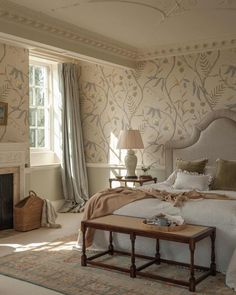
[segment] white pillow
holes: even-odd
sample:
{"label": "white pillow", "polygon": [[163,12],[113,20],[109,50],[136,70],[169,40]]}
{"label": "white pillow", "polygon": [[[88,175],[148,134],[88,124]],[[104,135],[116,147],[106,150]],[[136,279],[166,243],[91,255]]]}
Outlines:
{"label": "white pillow", "polygon": [[177,173],[178,171],[182,171],[180,170],[174,170],[165,181],[166,184],[167,182],[167,184],[172,186],[174,183],[176,179]]}
{"label": "white pillow", "polygon": [[173,186],[174,189],[178,189],[195,190],[204,191],[209,190],[209,186],[212,180],[212,178],[210,175],[206,175],[194,173],[190,173],[186,171],[178,171],[177,174],[175,182]]}

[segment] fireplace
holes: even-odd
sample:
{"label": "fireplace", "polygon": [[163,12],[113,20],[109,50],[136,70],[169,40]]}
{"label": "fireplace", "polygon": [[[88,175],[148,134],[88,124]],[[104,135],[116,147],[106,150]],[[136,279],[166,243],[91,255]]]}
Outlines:
{"label": "fireplace", "polygon": [[25,194],[24,190],[25,184],[25,166],[26,160],[27,144],[23,143],[0,143],[0,229],[13,228],[13,211],[14,205],[24,198]]}
{"label": "fireplace", "polygon": [[0,230],[5,229],[9,229],[13,227],[13,175],[12,173],[10,174],[4,174],[0,175]]}

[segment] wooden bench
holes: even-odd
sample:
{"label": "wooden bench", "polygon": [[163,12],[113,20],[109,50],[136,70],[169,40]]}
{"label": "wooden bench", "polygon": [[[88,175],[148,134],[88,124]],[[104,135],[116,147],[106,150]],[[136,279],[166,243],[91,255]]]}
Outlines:
{"label": "wooden bench", "polygon": [[[154,226],[150,226],[143,223],[144,219],[117,215],[108,215],[106,216],[84,221],[81,222],[81,229],[83,236],[83,241],[81,261],[81,266],[86,266],[89,264],[110,269],[122,271],[130,274],[130,277],[134,278],[138,275],[189,287],[190,291],[195,292],[196,285],[210,275],[216,276],[215,251],[215,238],[216,232],[215,227],[211,227],[187,224],[185,228],[179,231],[168,232],[159,230]],[[160,256],[159,240],[165,240],[188,244],[190,252],[190,264],[163,259]],[[98,229],[100,230],[109,231],[109,241],[108,250],[88,257],[86,256],[85,235],[88,228]],[[162,276],[152,273],[142,272],[143,269],[155,263],[160,264],[161,262],[189,267],[190,273],[189,280],[179,280]],[[209,236],[211,240],[211,262],[209,268],[195,265],[194,262],[194,255],[196,243]],[[152,238],[156,240],[156,252],[155,257],[140,255],[135,253],[135,242],[136,236]],[[112,265],[93,260],[107,254],[113,255],[114,253],[131,256],[131,264],[129,269]],[[115,250],[113,246],[112,232],[127,234],[130,236],[131,244],[131,253]],[[140,257],[149,260],[148,262],[136,268],[135,261],[136,257]],[[205,271],[202,275],[196,279],[195,276],[195,269]]]}

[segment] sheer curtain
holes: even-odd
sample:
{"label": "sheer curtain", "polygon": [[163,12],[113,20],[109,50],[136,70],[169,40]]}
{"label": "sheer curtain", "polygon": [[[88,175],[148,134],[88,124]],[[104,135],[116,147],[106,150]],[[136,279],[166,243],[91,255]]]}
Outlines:
{"label": "sheer curtain", "polygon": [[82,130],[80,116],[79,87],[78,81],[77,66],[71,63],[64,63],[59,66],[60,89],[62,97],[62,181],[65,200],[64,206],[58,211],[63,212],[80,212],[80,210],[88,199],[88,184],[85,160],[83,143]]}

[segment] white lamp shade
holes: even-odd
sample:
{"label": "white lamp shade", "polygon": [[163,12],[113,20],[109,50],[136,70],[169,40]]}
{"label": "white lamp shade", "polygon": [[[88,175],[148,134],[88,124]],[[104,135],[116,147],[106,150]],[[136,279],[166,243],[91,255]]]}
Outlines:
{"label": "white lamp shade", "polygon": [[119,136],[117,146],[118,149],[143,149],[144,147],[144,145],[139,130],[121,130]]}

